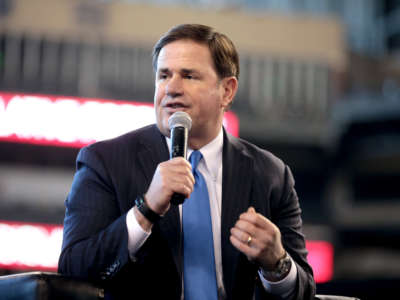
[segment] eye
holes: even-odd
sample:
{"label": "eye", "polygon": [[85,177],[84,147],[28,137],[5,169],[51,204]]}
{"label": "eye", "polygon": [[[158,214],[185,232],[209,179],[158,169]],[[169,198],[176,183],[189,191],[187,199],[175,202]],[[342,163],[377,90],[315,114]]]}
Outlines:
{"label": "eye", "polygon": [[167,74],[165,73],[161,73],[157,76],[159,77],[157,78],[162,80],[167,78]]}

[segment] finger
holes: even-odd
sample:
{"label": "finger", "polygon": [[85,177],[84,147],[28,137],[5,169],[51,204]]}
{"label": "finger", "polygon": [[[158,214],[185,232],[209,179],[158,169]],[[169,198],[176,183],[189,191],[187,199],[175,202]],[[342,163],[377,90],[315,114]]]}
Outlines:
{"label": "finger", "polygon": [[249,248],[246,243],[244,243],[239,239],[236,236],[232,235],[230,236],[230,240],[234,247],[238,249],[240,251],[246,254],[246,256],[248,251],[249,253]]}
{"label": "finger", "polygon": [[252,224],[257,227],[264,229],[268,229],[272,227],[270,226],[275,226],[271,221],[262,215],[253,211],[255,212],[246,212],[241,214],[240,216],[240,220],[246,221]]}
{"label": "finger", "polygon": [[195,183],[195,179],[192,172],[192,167],[190,163],[186,160],[181,157],[179,158],[177,158],[176,164],[174,168],[171,169],[171,172],[177,172],[173,175],[189,177],[190,180],[193,185]]}
{"label": "finger", "polygon": [[247,211],[249,213],[256,213],[256,209],[255,211],[254,207],[250,206]]}
{"label": "finger", "polygon": [[233,235],[237,240],[251,248],[256,249],[263,249],[263,247],[264,247],[262,243],[263,239],[258,237],[257,234],[250,234],[247,232],[241,230],[236,227],[232,227],[230,232],[231,232],[232,237]]}
{"label": "finger", "polygon": [[172,160],[164,162],[159,165],[159,173],[163,182],[169,184],[174,181],[179,182],[184,182],[188,179],[190,180],[190,184],[194,186],[195,179],[192,173],[191,166],[187,161],[181,157],[179,158],[175,158]]}
{"label": "finger", "polygon": [[171,173],[166,174],[166,178],[165,178],[167,181],[174,182],[182,183],[193,186],[195,183],[195,179],[191,171],[188,172],[184,170],[176,170],[174,171],[169,172]]}
{"label": "finger", "polygon": [[179,193],[184,195],[188,198],[193,191],[194,187],[194,183],[191,177],[175,177],[175,179],[171,179],[170,187],[172,192],[175,193]]}
{"label": "finger", "polygon": [[154,198],[169,199],[174,192],[181,193],[185,195],[190,195],[193,189],[194,183],[194,178],[192,173],[190,169],[190,164],[188,168],[185,162],[181,160],[181,162],[177,161],[170,163],[169,161],[159,164],[156,170],[149,188],[150,195],[153,195],[148,198]]}
{"label": "finger", "polygon": [[175,193],[184,195],[186,197],[184,198],[189,198],[189,197],[192,192],[192,188],[182,183],[174,183],[172,187],[171,185],[171,196]]}
{"label": "finger", "polygon": [[264,243],[270,239],[267,232],[258,228],[251,224],[243,221],[239,220],[231,230],[231,234],[233,234],[244,243],[248,243],[249,236],[251,236],[251,244],[253,248],[257,248],[261,249],[264,248]]}
{"label": "finger", "polygon": [[189,178],[192,186],[193,187],[195,183],[195,179],[192,172],[190,170],[190,173],[188,175]]}
{"label": "finger", "polygon": [[235,227],[232,227],[230,233],[231,231],[231,235],[235,237],[238,240],[243,243],[248,243],[250,237],[251,240],[252,238],[252,236],[250,234]]}
{"label": "finger", "polygon": [[245,220],[239,219],[236,223],[234,227],[235,228],[239,229],[239,230],[244,232],[252,236],[256,235],[258,229],[257,228],[255,225]]}
{"label": "finger", "polygon": [[[269,251],[268,249],[272,250],[281,244],[281,235],[279,229],[271,222],[265,218],[268,222],[260,226],[252,224],[250,226],[248,221],[244,220],[240,220],[241,222],[238,221],[235,225],[238,228],[246,228],[247,232],[250,233],[253,238],[252,245],[254,246],[251,248],[258,248],[261,252],[265,251]],[[261,219],[262,223],[265,220]]]}
{"label": "finger", "polygon": [[192,167],[189,161],[182,157],[176,157],[171,159],[165,162],[168,163],[175,165],[180,165],[188,167],[191,171]]}
{"label": "finger", "polygon": [[244,243],[240,240],[235,237],[236,236],[231,235],[230,238],[230,240],[233,246],[248,257],[251,260],[255,258],[257,251],[258,250],[253,249],[250,243],[250,247],[247,243]]}

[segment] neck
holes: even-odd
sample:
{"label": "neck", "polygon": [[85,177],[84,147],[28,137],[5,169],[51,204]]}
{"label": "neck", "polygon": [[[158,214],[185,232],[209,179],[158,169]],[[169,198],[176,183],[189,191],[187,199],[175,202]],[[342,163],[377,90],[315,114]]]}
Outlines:
{"label": "neck", "polygon": [[213,134],[210,134],[205,137],[203,137],[189,136],[188,144],[190,148],[194,150],[198,150],[208,144],[217,137],[220,132],[221,128],[220,126]]}

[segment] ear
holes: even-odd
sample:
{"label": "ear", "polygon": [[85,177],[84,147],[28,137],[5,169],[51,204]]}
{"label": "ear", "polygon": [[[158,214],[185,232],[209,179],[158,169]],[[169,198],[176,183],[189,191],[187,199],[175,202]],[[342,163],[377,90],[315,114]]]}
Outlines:
{"label": "ear", "polygon": [[228,110],[236,94],[238,87],[238,81],[236,77],[234,76],[230,76],[232,77],[227,77],[223,78],[221,83],[223,91],[223,96],[221,105],[224,109],[225,111]]}

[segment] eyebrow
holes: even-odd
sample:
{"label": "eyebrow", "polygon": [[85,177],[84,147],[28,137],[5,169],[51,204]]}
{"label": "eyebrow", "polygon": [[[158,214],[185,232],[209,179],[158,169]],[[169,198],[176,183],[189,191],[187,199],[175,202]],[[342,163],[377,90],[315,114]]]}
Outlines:
{"label": "eyebrow", "polygon": [[[198,71],[194,69],[190,69],[184,68],[180,70],[180,74],[181,73],[185,74],[198,73]],[[168,68],[162,68],[157,71],[159,73],[166,73],[170,72],[170,69]]]}
{"label": "eyebrow", "polygon": [[194,69],[187,69],[183,68],[185,69],[181,69],[181,73],[186,74],[198,73],[198,71]]}
{"label": "eyebrow", "polygon": [[164,73],[169,72],[169,69],[167,68],[160,68],[162,69],[158,69],[157,72],[160,73]]}

